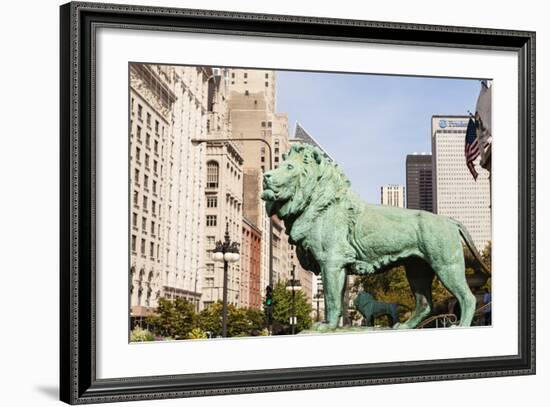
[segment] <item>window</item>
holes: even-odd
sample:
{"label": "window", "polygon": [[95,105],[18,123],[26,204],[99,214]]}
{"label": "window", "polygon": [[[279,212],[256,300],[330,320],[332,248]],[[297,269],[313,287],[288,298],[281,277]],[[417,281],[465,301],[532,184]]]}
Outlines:
{"label": "window", "polygon": [[154,243],[152,242],[150,242],[150,257],[153,258],[154,256]]}
{"label": "window", "polygon": [[[139,195],[138,191],[134,191],[133,201],[136,206],[138,205]],[[136,222],[137,224],[137,221]]]}
{"label": "window", "polygon": [[235,74],[233,71],[231,74],[231,78],[235,78]]}
{"label": "window", "polygon": [[153,170],[156,175],[158,167],[158,162],[159,161],[155,160],[153,162]]}
{"label": "window", "polygon": [[134,180],[135,184],[139,185],[139,181],[140,173],[139,169],[136,168],[134,174]]}
{"label": "window", "polygon": [[158,135],[159,129],[159,121],[157,120],[155,120],[155,131]]}
{"label": "window", "polygon": [[217,206],[217,196],[215,195],[208,195],[207,198],[207,207],[210,208],[216,208]]}
{"label": "window", "polygon": [[272,126],[272,122],[270,121],[267,122],[268,128],[271,128]]}
{"label": "window", "polygon": [[147,175],[145,173],[144,178],[144,186],[146,190],[148,187],[148,179],[149,179]]}
{"label": "window", "polygon": [[207,188],[217,188],[218,186],[219,174],[219,166],[217,162],[213,161],[209,161],[207,164]]}
{"label": "window", "polygon": [[142,114],[143,108],[141,104],[138,104],[138,119],[141,120],[142,120]]}
{"label": "window", "polygon": [[147,219],[144,217],[142,217],[142,230],[145,234],[147,231]]}
{"label": "window", "polygon": [[132,216],[132,225],[135,227],[137,227],[137,219],[138,215],[135,213],[133,213]]}
{"label": "window", "polygon": [[141,239],[141,254],[145,254],[145,247],[146,243],[145,239]]}
{"label": "window", "polygon": [[265,128],[266,126],[266,122],[264,121],[261,122],[261,127]]}
{"label": "window", "polygon": [[147,113],[146,119],[146,123],[149,128],[151,125],[151,114],[149,113]]}
{"label": "window", "polygon": [[213,236],[207,236],[207,245],[210,246],[210,247],[215,245],[215,237]]}
{"label": "window", "polygon": [[152,189],[154,194],[155,193],[156,195],[157,191],[157,181],[153,180]]}
{"label": "window", "polygon": [[150,143],[151,137],[149,133],[146,133],[146,147],[150,148]]}
{"label": "window", "polygon": [[148,200],[147,196],[144,195],[143,198],[143,210],[146,211],[147,211],[147,204]]}
{"label": "window", "polygon": [[244,78],[248,78],[248,75],[245,71],[244,76]]}
{"label": "window", "polygon": [[261,162],[264,163],[265,161],[265,156],[261,156]]}
{"label": "window", "polygon": [[135,254],[136,248],[136,241],[137,239],[135,235],[132,235],[131,240],[131,248],[132,252],[134,252]]}
{"label": "window", "polygon": [[152,201],[152,214],[155,215],[156,215],[156,203],[153,199]]}
{"label": "window", "polygon": [[207,274],[213,274],[214,272],[214,264],[210,263],[206,265],[206,270]]}
{"label": "window", "polygon": [[151,221],[151,226],[150,231],[151,229],[151,233],[154,237],[155,231],[155,222],[153,221]]}
{"label": "window", "polygon": [[206,277],[205,280],[205,286],[208,287],[213,287],[214,285],[214,277]]}
{"label": "window", "polygon": [[268,79],[269,78],[269,74],[267,73],[265,73],[265,79]]}
{"label": "window", "polygon": [[265,83],[265,87],[268,87],[269,86],[269,82],[266,81]]}
{"label": "window", "polygon": [[249,95],[249,91],[247,90],[245,90],[245,96],[248,96]]}
{"label": "window", "polygon": [[144,164],[145,162],[145,166],[148,170],[149,166],[150,158],[149,154],[145,154],[145,159]]}
{"label": "window", "polygon": [[211,227],[213,227],[217,225],[217,216],[215,215],[207,215],[206,218],[206,226]]}
{"label": "window", "polygon": [[141,128],[140,126],[136,126],[136,136],[139,142],[141,139]]}
{"label": "window", "polygon": [[158,140],[154,140],[154,151],[157,155],[158,153],[158,148],[159,144]]}
{"label": "window", "polygon": [[139,147],[136,147],[136,161],[139,162],[141,158],[141,151]]}

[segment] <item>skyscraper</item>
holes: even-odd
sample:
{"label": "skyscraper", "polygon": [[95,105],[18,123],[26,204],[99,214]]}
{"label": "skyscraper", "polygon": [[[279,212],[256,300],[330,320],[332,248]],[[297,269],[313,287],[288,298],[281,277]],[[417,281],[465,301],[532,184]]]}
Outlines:
{"label": "skyscraper", "polygon": [[190,140],[194,138],[203,138],[206,134],[206,121],[207,85],[211,72],[211,68],[137,64],[130,64],[130,220],[131,224],[130,235],[130,302],[132,319],[139,321],[157,306],[159,298],[184,298],[198,305],[200,297],[201,266],[204,254],[204,240],[199,232],[204,224],[204,172],[205,150],[203,146],[194,147]]}
{"label": "skyscraper", "polygon": [[[266,212],[264,202],[257,198],[261,195],[261,181],[264,172],[272,168],[277,168],[282,160],[282,154],[289,150],[288,123],[288,115],[275,112],[275,71],[250,69],[229,69],[228,74],[229,93],[228,102],[232,135],[243,155],[244,187],[244,216],[262,231],[262,254],[260,271],[262,288],[269,284],[271,274],[274,282],[287,280],[290,274],[289,261],[290,247],[283,223],[274,216],[271,222]],[[239,141],[239,139],[260,139],[266,142],[246,140]]]}
{"label": "skyscraper", "polygon": [[466,130],[469,118],[468,116],[432,116],[432,145],[433,167],[433,208],[435,213],[452,217],[465,225],[472,237],[478,249],[482,250],[491,239],[490,181],[488,172],[479,166],[479,157],[474,163],[479,173],[479,177],[474,180],[466,165],[464,152]]}
{"label": "skyscraper", "polygon": [[381,204],[391,206],[403,208],[405,207],[405,188],[401,185],[385,185],[381,187]]}
{"label": "skyscraper", "polygon": [[418,209],[433,212],[433,207],[432,158],[431,154],[426,153],[420,154],[407,154],[406,161],[406,207],[410,209]]}

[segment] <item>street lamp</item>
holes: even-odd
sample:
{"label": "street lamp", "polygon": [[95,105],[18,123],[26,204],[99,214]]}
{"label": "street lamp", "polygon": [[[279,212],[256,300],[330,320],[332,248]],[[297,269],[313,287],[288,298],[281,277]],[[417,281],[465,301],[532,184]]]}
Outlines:
{"label": "street lamp", "polygon": [[223,262],[224,266],[223,285],[223,299],[222,322],[222,337],[227,337],[227,311],[228,271],[228,263],[234,263],[240,259],[239,252],[239,243],[230,241],[229,230],[229,223],[226,223],[226,229],[224,239],[224,241],[218,241],[212,255],[212,259],[217,262]]}
{"label": "street lamp", "polygon": [[316,301],[317,308],[316,315],[316,321],[319,322],[320,320],[320,303],[324,296],[321,284],[320,284],[318,280],[317,285],[317,292],[315,296],[314,297]]}
{"label": "street lamp", "polygon": [[291,325],[291,332],[293,336],[295,333],[295,327],[297,323],[297,320],[295,306],[295,291],[301,290],[301,285],[300,281],[295,279],[295,263],[292,266],[291,278],[286,287],[286,289],[292,291],[292,303],[290,323]]}

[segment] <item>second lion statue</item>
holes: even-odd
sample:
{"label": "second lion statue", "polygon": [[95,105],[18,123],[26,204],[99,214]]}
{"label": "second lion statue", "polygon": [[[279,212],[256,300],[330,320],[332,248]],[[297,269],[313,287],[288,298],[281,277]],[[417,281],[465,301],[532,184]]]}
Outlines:
{"label": "second lion statue", "polygon": [[416,308],[405,323],[396,323],[393,328],[414,328],[432,311],[432,282],[435,275],[458,300],[461,311],[460,326],[469,326],[474,315],[476,300],[466,282],[462,240],[466,244],[483,267],[483,263],[468,232],[462,224],[450,218],[419,210],[412,210],[364,203],[350,187],[350,183],[338,165],[317,148],[307,144],[294,144],[279,167],[264,174],[262,199],[266,202],[266,209],[269,216],[276,215],[283,221],[291,244],[296,245],[296,254],[302,267],[322,276],[325,296],[325,322],[316,324],[315,329],[321,331],[337,329],[341,315],[346,274],[368,274],[381,272],[398,265],[403,265],[412,291],[416,299]]}

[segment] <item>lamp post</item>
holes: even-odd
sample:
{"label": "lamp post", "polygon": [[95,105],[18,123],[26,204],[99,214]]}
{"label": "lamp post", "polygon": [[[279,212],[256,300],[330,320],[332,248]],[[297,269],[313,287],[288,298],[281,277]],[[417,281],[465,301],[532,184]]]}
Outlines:
{"label": "lamp post", "polygon": [[235,242],[231,242],[229,234],[229,224],[226,222],[226,229],[224,239],[224,241],[218,241],[212,255],[213,260],[219,262],[223,261],[224,265],[223,286],[223,297],[222,320],[222,337],[227,337],[227,311],[228,303],[227,305],[228,277],[228,263],[234,263],[240,259],[239,252],[239,243]]}
{"label": "lamp post", "polygon": [[292,291],[291,314],[290,320],[291,328],[291,334],[294,335],[295,333],[296,320],[295,299],[295,291],[301,290],[301,285],[300,281],[295,279],[295,263],[292,266],[291,276],[292,276],[286,288],[288,290]]}
{"label": "lamp post", "polygon": [[[261,142],[266,145],[269,152],[269,170],[272,170],[272,166],[273,158],[271,145],[265,139],[259,138],[250,138],[223,138],[201,139],[190,139],[192,145],[197,146],[202,143],[215,142],[231,142],[252,141]],[[273,221],[270,216],[269,221],[269,285],[273,288],[273,280],[274,276],[273,269]]]}
{"label": "lamp post", "polygon": [[323,297],[323,292],[321,286],[321,285],[318,280],[317,285],[317,292],[315,296],[317,308],[316,317],[316,321],[319,322],[320,320],[320,304],[321,300]]}

